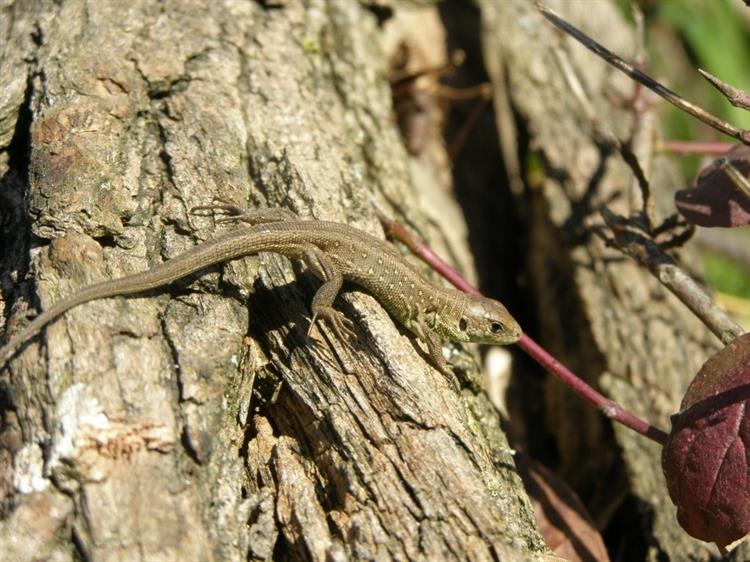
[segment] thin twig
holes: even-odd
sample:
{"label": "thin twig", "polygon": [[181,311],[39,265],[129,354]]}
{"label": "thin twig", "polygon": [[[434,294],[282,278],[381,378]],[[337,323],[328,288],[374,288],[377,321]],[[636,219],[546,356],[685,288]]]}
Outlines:
{"label": "thin twig", "polygon": [[662,250],[660,246],[630,221],[603,206],[601,213],[605,222],[612,232],[614,237],[609,243],[624,253],[632,257],[640,264],[645,267],[668,289],[677,296],[725,345],[745,332],[711,297],[695,280],[681,269],[674,259]]}
{"label": "thin twig", "polygon": [[700,107],[686,100],[673,91],[631,65],[621,58],[563,19],[552,10],[541,4],[537,4],[540,11],[545,18],[577,40],[587,48],[613,66],[648,88],[678,108],[717,130],[735,138],[744,143],[750,145],[750,132],[740,129],[721,119]]}
{"label": "thin twig", "polygon": [[719,169],[724,172],[747,200],[750,201],[750,183],[746,177],[734,166],[728,158],[724,157],[719,159],[718,164]]}
{"label": "thin twig", "polygon": [[[632,429],[642,435],[662,445],[666,443],[668,437],[666,433],[634,415],[600,393],[577,376],[557,360],[529,336],[525,332],[517,343],[520,348],[569,388],[600,410],[607,417]],[[400,223],[377,211],[379,219],[388,234],[404,243],[410,250],[433,268],[460,290],[472,294],[480,294],[478,290],[472,286],[438,256],[421,240],[409,231]]]}
{"label": "thin twig", "polygon": [[741,109],[750,110],[750,95],[740,89],[725,83],[715,76],[699,68],[698,72],[725,96],[732,105]]}
{"label": "thin twig", "polygon": [[655,211],[653,199],[650,184],[645,172],[638,158],[628,145],[621,143],[619,145],[621,155],[633,174],[637,185],[641,193],[643,214],[650,229],[654,220]]}

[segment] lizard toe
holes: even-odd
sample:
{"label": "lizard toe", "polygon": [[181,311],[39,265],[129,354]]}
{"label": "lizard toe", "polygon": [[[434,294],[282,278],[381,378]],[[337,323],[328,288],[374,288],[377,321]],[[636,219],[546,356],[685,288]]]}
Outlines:
{"label": "lizard toe", "polygon": [[355,324],[342,313],[330,307],[322,307],[313,315],[313,324],[317,318],[324,319],[339,339],[353,341],[357,341],[357,335],[355,329]]}

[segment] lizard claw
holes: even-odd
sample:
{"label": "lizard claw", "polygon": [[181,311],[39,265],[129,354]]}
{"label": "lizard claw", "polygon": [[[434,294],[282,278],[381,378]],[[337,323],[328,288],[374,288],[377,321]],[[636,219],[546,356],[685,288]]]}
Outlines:
{"label": "lizard claw", "polygon": [[338,338],[343,340],[356,341],[357,337],[355,329],[355,324],[342,313],[330,307],[320,307],[314,314],[308,332],[309,336],[313,326],[318,318],[325,319]]}
{"label": "lizard claw", "polygon": [[275,207],[252,209],[244,208],[237,204],[227,199],[215,197],[210,205],[195,206],[190,209],[190,214],[194,215],[214,217],[215,223],[229,223],[244,222],[252,225],[256,224],[294,220],[299,220],[298,216],[288,209]]}
{"label": "lizard claw", "polygon": [[194,215],[205,216],[213,216],[222,215],[225,217],[216,221],[226,222],[234,220],[245,213],[244,209],[238,205],[227,199],[219,197],[214,197],[210,205],[201,205],[192,207],[189,212]]}

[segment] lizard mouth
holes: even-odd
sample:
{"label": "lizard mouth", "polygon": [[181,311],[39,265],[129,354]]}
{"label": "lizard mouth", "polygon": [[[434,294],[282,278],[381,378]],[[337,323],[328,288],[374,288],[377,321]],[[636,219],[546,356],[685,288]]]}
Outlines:
{"label": "lizard mouth", "polygon": [[519,325],[514,321],[513,325],[504,325],[502,331],[498,330],[491,330],[492,334],[488,337],[484,343],[491,344],[507,345],[515,343],[521,338],[523,332]]}

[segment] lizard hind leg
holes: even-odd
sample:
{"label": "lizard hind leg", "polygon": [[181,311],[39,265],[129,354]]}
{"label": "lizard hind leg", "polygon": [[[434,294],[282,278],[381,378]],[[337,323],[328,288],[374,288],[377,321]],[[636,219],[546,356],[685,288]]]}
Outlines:
{"label": "lizard hind leg", "polygon": [[318,319],[324,319],[340,339],[352,341],[357,339],[354,323],[339,311],[333,308],[333,303],[343,284],[343,276],[323,250],[312,244],[304,246],[301,257],[312,273],[318,278],[323,281],[323,285],[318,289],[313,298],[311,307],[313,315],[308,332],[308,336]]}
{"label": "lizard hind leg", "polygon": [[286,221],[291,220],[298,220],[299,218],[295,213],[290,210],[279,207],[275,207],[251,209],[244,208],[228,200],[220,198],[215,198],[211,205],[207,205],[197,206],[190,209],[190,213],[194,215],[200,215],[219,216],[216,222],[244,222],[252,225],[265,223]]}

